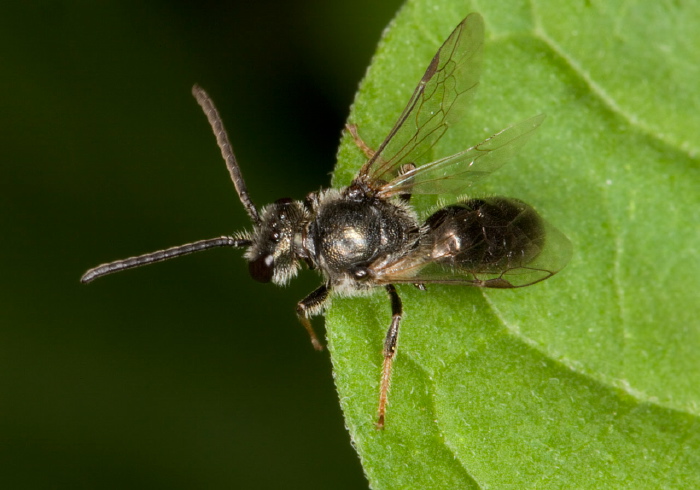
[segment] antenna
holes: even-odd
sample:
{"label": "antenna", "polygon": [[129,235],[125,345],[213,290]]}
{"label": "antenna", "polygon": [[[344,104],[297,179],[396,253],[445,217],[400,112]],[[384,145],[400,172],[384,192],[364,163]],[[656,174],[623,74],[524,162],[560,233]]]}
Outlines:
{"label": "antenna", "polygon": [[245,239],[239,239],[229,236],[224,236],[215,238],[202,240],[142,255],[103,264],[89,270],[79,279],[83,283],[88,283],[97,278],[116,272],[166,260],[216,247],[229,247],[240,248],[249,246],[252,241]]}
{"label": "antenna", "polygon": [[257,210],[250,198],[242,175],[221,118],[213,102],[209,96],[199,85],[195,84],[192,89],[192,93],[203,110],[211,126],[228,169],[235,188],[242,203],[255,225],[260,225],[260,218]]}

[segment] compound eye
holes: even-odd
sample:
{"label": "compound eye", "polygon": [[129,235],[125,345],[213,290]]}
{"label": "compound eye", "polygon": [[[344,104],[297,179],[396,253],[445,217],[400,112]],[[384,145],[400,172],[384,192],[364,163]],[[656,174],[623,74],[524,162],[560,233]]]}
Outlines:
{"label": "compound eye", "polygon": [[267,283],[272,280],[274,268],[274,257],[271,255],[263,255],[250,262],[249,263],[249,272],[252,278],[258,282]]}

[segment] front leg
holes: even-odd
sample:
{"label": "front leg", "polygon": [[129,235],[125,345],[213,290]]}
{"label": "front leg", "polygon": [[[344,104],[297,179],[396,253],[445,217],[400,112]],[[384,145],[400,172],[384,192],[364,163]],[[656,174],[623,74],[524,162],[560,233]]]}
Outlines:
{"label": "front leg", "polygon": [[383,351],[384,358],[380,386],[380,391],[378,411],[378,420],[376,425],[378,429],[383,429],[385,421],[385,414],[388,401],[388,393],[390,385],[392,365],[396,353],[400,322],[402,317],[402,303],[394,286],[387,284],[386,288],[391,300],[392,316],[392,320],[386,335]]}
{"label": "front leg", "polygon": [[316,335],[310,321],[310,317],[317,315],[321,313],[326,302],[330,291],[327,285],[324,284],[315,290],[297,304],[297,315],[300,321],[310,335],[311,342],[315,350],[323,350],[323,346]]}

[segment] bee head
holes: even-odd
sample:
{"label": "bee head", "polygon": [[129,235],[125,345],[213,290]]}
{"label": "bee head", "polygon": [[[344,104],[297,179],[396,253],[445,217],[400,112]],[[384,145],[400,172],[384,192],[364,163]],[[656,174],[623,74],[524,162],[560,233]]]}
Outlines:
{"label": "bee head", "polygon": [[260,223],[255,227],[251,239],[252,243],[244,256],[249,262],[249,272],[254,280],[265,283],[271,281],[277,284],[285,284],[296,275],[299,266],[294,249],[295,235],[301,233],[304,221],[305,213],[303,205],[288,198],[282,198],[263,208],[260,214]]}

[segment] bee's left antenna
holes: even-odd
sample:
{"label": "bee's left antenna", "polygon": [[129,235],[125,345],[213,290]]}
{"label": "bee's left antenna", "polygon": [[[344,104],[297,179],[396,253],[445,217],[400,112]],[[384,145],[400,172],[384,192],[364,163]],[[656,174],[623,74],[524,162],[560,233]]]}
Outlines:
{"label": "bee's left antenna", "polygon": [[250,198],[242,175],[238,164],[234,154],[221,118],[213,102],[209,96],[199,85],[195,84],[192,89],[192,93],[203,110],[211,126],[228,169],[235,188],[240,199],[248,214],[256,225],[260,225],[260,220],[258,212]]}

